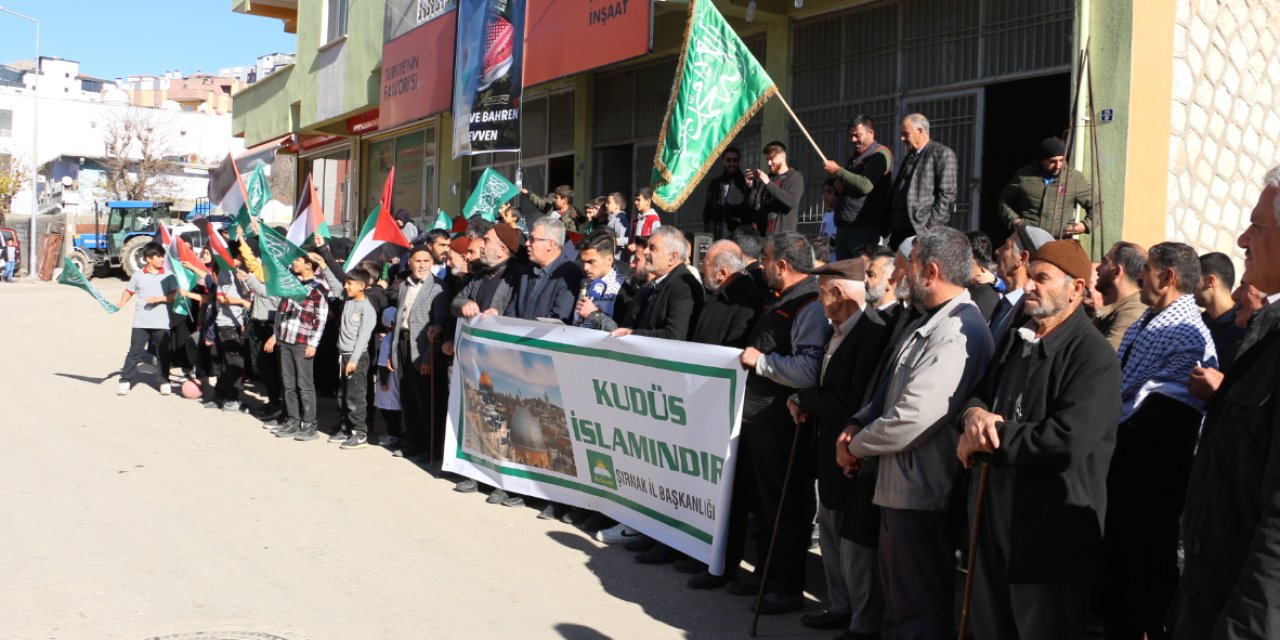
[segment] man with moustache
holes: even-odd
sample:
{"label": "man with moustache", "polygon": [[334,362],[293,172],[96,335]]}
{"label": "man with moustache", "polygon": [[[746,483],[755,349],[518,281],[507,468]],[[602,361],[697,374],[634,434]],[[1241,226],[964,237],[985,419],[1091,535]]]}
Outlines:
{"label": "man with moustache", "polygon": [[998,347],[1014,325],[1020,326],[1025,319],[1022,313],[1023,289],[1029,278],[1028,268],[1031,256],[1036,250],[1052,241],[1053,237],[1047,232],[1037,227],[1027,226],[1018,226],[995,252],[997,276],[1004,280],[1006,292],[996,306],[989,324],[994,344]]}
{"label": "man with moustache", "polygon": [[980,519],[972,609],[973,637],[988,639],[1081,639],[1088,614],[1089,590],[1102,563],[1102,530],[1106,504],[1106,481],[1120,409],[1120,366],[1105,339],[1092,326],[1080,306],[1093,268],[1087,255],[1075,241],[1054,241],[1033,253],[1024,290],[1024,311],[1031,318],[1007,339],[962,412],[963,433],[954,453],[967,468],[984,459],[991,464],[982,514],[972,513],[980,482],[970,483],[970,517]]}
{"label": "man with moustache", "polygon": [[1276,302],[1280,297],[1280,166],[1267,172],[1265,185],[1237,244],[1245,250],[1245,271],[1241,279],[1266,295],[1267,303],[1256,315],[1220,387],[1210,400],[1194,458],[1182,521],[1185,564],[1171,617],[1174,640],[1257,638],[1280,638],[1280,510],[1280,410],[1280,332],[1274,319],[1280,312]]}
{"label": "man with moustache", "polygon": [[845,168],[830,159],[823,166],[827,174],[836,177],[835,238],[836,260],[845,260],[853,257],[857,247],[878,244],[886,226],[892,183],[891,173],[893,162],[892,151],[875,140],[874,124],[869,116],[856,115],[848,128],[853,154]]}

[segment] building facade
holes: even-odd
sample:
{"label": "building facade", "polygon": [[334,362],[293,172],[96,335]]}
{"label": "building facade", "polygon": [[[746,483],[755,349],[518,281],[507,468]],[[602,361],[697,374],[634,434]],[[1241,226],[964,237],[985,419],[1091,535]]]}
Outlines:
{"label": "building facade", "polygon": [[[983,229],[998,240],[1006,234],[998,217],[998,192],[1017,168],[1032,161],[1039,141],[1052,134],[1069,138],[1072,160],[1094,183],[1096,232],[1084,240],[1096,255],[1120,237],[1148,244],[1166,238],[1184,239],[1200,249],[1230,250],[1280,139],[1280,121],[1268,107],[1280,67],[1273,59],[1279,19],[1276,7],[1262,0],[887,0],[868,1],[714,0],[767,70],[825,154],[843,163],[851,153],[845,130],[855,114],[874,118],[879,140],[903,154],[897,133],[901,117],[917,110],[931,119],[933,137],[958,153],[960,191],[951,223],[964,229]],[[313,173],[334,226],[352,231],[371,209],[390,165],[396,166],[396,205],[426,222],[438,208],[456,214],[479,173],[491,166],[537,192],[568,184],[584,199],[648,185],[658,132],[672,84],[688,4],[633,1],[606,26],[593,19],[591,0],[528,0],[522,153],[451,158],[449,110],[457,10],[452,0],[389,0],[380,8],[347,0],[232,2],[233,10],[279,19],[299,34],[296,64],[237,94],[233,128],[250,146],[280,139],[286,152],[298,153],[300,176]],[[778,139],[788,144],[792,163],[807,178],[801,229],[815,227],[821,215],[821,171],[818,156],[778,102],[771,101],[737,139],[746,166],[763,166],[762,143]],[[701,192],[663,220],[690,230],[701,227]],[[627,50],[627,34],[647,40],[638,52]]]}

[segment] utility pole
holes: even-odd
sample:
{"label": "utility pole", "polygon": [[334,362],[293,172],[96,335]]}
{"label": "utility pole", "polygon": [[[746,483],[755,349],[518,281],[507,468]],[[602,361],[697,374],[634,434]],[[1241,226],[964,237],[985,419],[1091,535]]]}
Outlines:
{"label": "utility pole", "polygon": [[[29,279],[36,279],[38,250],[37,243],[37,223],[39,211],[38,188],[39,165],[38,156],[38,150],[39,78],[41,69],[40,58],[40,25],[39,20],[4,7],[0,5],[0,11],[34,23],[35,27],[35,65],[32,88],[33,96],[32,159],[31,183],[32,197],[32,208],[30,220],[30,226],[27,267]],[[64,233],[71,231],[67,229]]]}

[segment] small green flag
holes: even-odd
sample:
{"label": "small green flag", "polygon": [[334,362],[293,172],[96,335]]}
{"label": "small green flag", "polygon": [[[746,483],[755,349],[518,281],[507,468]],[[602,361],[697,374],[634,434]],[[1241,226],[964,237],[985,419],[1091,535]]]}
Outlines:
{"label": "small green flag", "polygon": [[674,87],[658,139],[653,171],[654,201],[664,210],[675,211],[688,198],[694,188],[741,129],[777,90],[776,85],[710,0],[690,0],[688,20]]}
{"label": "small green flag", "polygon": [[496,221],[497,212],[501,205],[519,195],[520,190],[499,173],[490,167],[483,172],[463,209],[462,215],[467,219],[476,214],[480,214],[482,218],[490,222]]}
{"label": "small green flag", "polygon": [[64,258],[63,268],[58,280],[59,283],[75,287],[87,292],[109,313],[116,313],[120,309],[114,304],[106,300],[101,294],[86,278],[69,258]]}
{"label": "small green flag", "polygon": [[265,278],[265,286],[269,296],[296,299],[305,298],[309,291],[290,270],[291,265],[299,256],[308,259],[306,253],[278,232],[265,225],[260,225],[259,243]]}
{"label": "small green flag", "polygon": [[431,228],[432,229],[439,229],[447,231],[451,230],[453,225],[453,221],[451,217],[442,210],[439,210]]}
{"label": "small green flag", "polygon": [[234,220],[236,226],[243,228],[246,237],[251,237],[257,235],[251,230],[250,219],[261,219],[262,211],[271,198],[271,194],[263,164],[259,163],[255,167],[247,180],[246,187],[247,200],[236,214]]}

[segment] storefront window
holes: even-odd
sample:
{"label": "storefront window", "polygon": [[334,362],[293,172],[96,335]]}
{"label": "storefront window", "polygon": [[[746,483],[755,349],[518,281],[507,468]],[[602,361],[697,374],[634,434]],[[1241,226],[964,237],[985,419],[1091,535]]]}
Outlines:
{"label": "storefront window", "polygon": [[352,236],[352,221],[348,211],[349,176],[350,166],[350,152],[346,149],[309,159],[310,171],[322,209],[326,216],[326,220],[332,233],[339,236]]}
{"label": "storefront window", "polygon": [[404,210],[409,212],[420,229],[424,229],[434,220],[436,196],[436,142],[435,127],[410,132],[391,138],[368,143],[365,176],[364,205],[362,215],[366,215],[379,205],[385,180],[394,165],[396,172],[393,186],[392,211]]}

